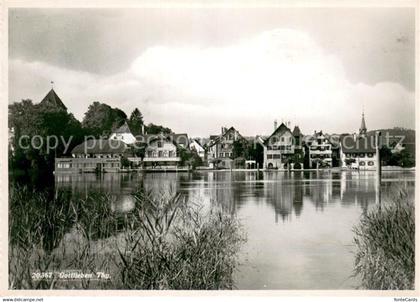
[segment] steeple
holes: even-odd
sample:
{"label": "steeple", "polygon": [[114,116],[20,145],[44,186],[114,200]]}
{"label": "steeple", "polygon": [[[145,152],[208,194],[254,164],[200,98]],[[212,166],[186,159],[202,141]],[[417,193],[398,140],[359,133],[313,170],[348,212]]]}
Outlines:
{"label": "steeple", "polygon": [[367,130],[365,121],[364,110],[362,113],[362,118],[361,125],[359,130],[359,134],[362,135],[366,134]]}
{"label": "steeple", "polygon": [[56,109],[67,110],[66,106],[63,103],[56,93],[52,87],[51,89],[48,93],[40,103],[41,105],[51,107]]}

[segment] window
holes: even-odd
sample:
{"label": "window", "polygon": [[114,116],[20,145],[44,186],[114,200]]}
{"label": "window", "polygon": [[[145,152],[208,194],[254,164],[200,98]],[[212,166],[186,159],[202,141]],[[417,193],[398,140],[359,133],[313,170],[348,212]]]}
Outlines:
{"label": "window", "polygon": [[160,148],[163,146],[163,145],[161,141],[158,141],[157,145],[159,149]]}
{"label": "window", "polygon": [[365,166],[366,163],[363,161],[362,161],[358,164],[361,166]]}
{"label": "window", "polygon": [[284,137],[281,137],[281,142],[284,142]]}
{"label": "window", "polygon": [[174,157],[174,151],[169,151],[169,157]]}
{"label": "window", "polygon": [[373,166],[374,164],[374,162],[373,161],[369,161],[368,164],[369,166]]}
{"label": "window", "polygon": [[158,157],[163,157],[163,151],[159,151],[158,153]]}
{"label": "window", "polygon": [[219,157],[223,157],[223,153],[221,152],[219,155]]}
{"label": "window", "polygon": [[273,155],[272,154],[268,154],[267,157],[267,159],[272,159],[273,157]]}
{"label": "window", "polygon": [[281,158],[280,154],[274,154],[273,157],[273,159],[280,159]]}

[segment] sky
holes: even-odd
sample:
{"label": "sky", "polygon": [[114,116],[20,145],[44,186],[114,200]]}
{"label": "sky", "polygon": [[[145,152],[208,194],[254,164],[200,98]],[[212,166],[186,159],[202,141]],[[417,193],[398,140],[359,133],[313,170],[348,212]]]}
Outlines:
{"label": "sky", "polygon": [[305,135],[321,130],[328,133],[357,132],[364,111],[368,130],[395,127],[415,128],[415,13],[413,8],[204,8],[50,9],[15,8],[9,10],[9,103],[31,98],[36,104],[48,93],[54,80],[54,89],[71,112],[81,121],[92,101],[99,101],[124,110],[128,116],[136,106],[142,112],[146,123],[162,124],[177,132],[186,132],[191,136],[206,136],[219,133],[222,126],[233,126],[246,136],[272,134],[274,121],[289,122],[291,127],[298,125]]}

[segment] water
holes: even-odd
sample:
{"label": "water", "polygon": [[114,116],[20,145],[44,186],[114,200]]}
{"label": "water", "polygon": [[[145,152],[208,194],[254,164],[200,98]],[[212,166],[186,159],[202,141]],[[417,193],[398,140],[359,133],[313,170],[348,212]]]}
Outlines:
{"label": "water", "polygon": [[[129,194],[139,186],[156,194],[172,192],[179,192],[191,201],[198,202],[204,205],[217,204],[230,213],[235,213],[241,221],[247,236],[247,241],[242,247],[239,257],[240,265],[234,277],[237,289],[355,289],[360,281],[353,276],[354,250],[352,228],[359,222],[361,214],[379,203],[374,172],[331,172],[327,171],[309,172],[235,172],[221,171],[217,172],[124,174],[110,174],[96,175],[92,174],[56,175],[56,187],[66,187],[79,192],[88,192],[93,188],[109,192],[116,196],[113,207],[116,211],[130,211],[134,206]],[[381,203],[392,202],[395,187],[404,186],[413,198],[415,179],[414,172],[406,172],[383,172],[383,179],[381,187]]]}

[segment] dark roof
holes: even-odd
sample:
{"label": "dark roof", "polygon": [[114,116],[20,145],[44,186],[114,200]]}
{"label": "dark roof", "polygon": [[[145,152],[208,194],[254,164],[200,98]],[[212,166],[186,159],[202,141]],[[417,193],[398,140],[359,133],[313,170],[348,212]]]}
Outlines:
{"label": "dark roof", "polygon": [[[247,141],[232,125],[230,128],[226,130],[223,134],[219,135],[213,139],[211,140],[213,141],[209,143],[208,147],[215,145],[217,143],[225,136],[229,133],[233,131],[236,131],[238,135],[238,138],[242,140]],[[212,138],[213,137],[211,135],[210,138]]]}
{"label": "dark roof", "polygon": [[295,126],[292,132],[293,136],[300,136],[302,135],[299,127],[297,126]]}
{"label": "dark roof", "polygon": [[341,139],[341,146],[343,153],[367,153],[376,152],[375,143],[375,135],[357,136],[355,139],[353,135],[349,135],[347,136],[343,136]]}
{"label": "dark roof", "polygon": [[115,133],[131,133],[131,131],[126,121],[125,121],[123,125],[118,128],[114,131],[112,132]]}
{"label": "dark roof", "polygon": [[72,150],[71,154],[118,154],[126,152],[128,149],[127,145],[123,142],[119,140],[91,139],[93,140],[88,140],[78,145]]}
{"label": "dark roof", "polygon": [[276,135],[281,135],[286,132],[288,131],[288,132],[292,133],[290,129],[283,123],[282,122],[269,137],[265,139],[264,144],[266,144],[270,139],[272,137]]}
{"label": "dark roof", "polygon": [[57,108],[60,109],[67,110],[67,108],[58,96],[52,88],[48,93],[43,99],[40,103],[42,105],[52,106]]}

